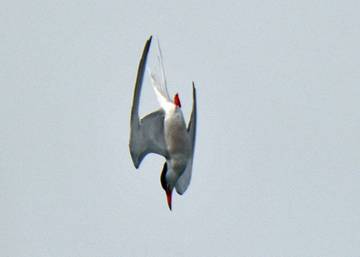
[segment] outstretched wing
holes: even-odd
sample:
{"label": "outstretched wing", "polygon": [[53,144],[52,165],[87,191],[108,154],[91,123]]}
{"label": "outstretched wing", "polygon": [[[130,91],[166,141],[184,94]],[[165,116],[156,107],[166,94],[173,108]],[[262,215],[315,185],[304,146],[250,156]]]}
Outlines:
{"label": "outstretched wing", "polygon": [[189,160],[184,172],[180,177],[175,185],[177,193],[181,195],[186,191],[190,183],[192,172],[192,168],[194,153],[195,148],[196,130],[197,108],[196,95],[196,91],[195,86],[193,81],[193,106],[191,115],[187,130],[191,140],[191,148],[192,146],[190,160]]}
{"label": "outstretched wing", "polygon": [[139,115],[139,106],[141,90],[148,54],[150,47],[152,38],[151,36],[145,45],[141,59],[139,64],[135,87],[131,112],[130,127],[130,138],[129,147],[131,156],[135,167],[138,168],[143,158],[149,153],[156,153],[167,157],[167,152],[164,137],[164,111],[161,109],[152,113],[151,113],[140,120]]}

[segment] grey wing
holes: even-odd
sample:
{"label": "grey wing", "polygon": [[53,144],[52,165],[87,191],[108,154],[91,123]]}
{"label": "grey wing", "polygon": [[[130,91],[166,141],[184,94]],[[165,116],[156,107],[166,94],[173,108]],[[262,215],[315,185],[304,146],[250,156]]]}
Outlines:
{"label": "grey wing", "polygon": [[154,153],[159,154],[165,157],[167,156],[167,153],[164,136],[164,111],[161,109],[157,111],[152,113],[151,113],[143,118],[140,122],[139,126],[131,129],[130,144],[130,151],[133,162],[135,167],[138,168],[143,158],[149,153]]}
{"label": "grey wing", "polygon": [[151,36],[145,45],[141,59],[139,64],[135,87],[131,112],[130,127],[130,138],[129,147],[131,156],[135,167],[138,168],[143,158],[149,153],[155,153],[167,156],[166,146],[164,140],[163,124],[164,118],[164,112],[161,110],[156,111],[146,116],[140,120],[138,111],[139,111],[140,96],[148,53],[150,48],[152,38]]}
{"label": "grey wing", "polygon": [[186,191],[190,183],[192,172],[192,168],[194,153],[195,148],[196,130],[197,110],[196,91],[195,86],[193,81],[193,106],[191,115],[187,130],[190,137],[192,143],[191,146],[192,147],[190,160],[189,160],[184,172],[180,177],[175,185],[177,193],[181,195]]}

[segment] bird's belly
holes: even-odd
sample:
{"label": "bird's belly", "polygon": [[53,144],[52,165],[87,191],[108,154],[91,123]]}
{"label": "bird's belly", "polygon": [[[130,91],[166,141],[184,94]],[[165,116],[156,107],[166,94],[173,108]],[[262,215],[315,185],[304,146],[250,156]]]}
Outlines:
{"label": "bird's belly", "polygon": [[186,127],[185,123],[183,119],[180,115],[174,115],[176,116],[166,119],[165,120],[164,128],[165,140],[171,160],[172,159],[183,159],[187,160],[190,154],[190,139]]}

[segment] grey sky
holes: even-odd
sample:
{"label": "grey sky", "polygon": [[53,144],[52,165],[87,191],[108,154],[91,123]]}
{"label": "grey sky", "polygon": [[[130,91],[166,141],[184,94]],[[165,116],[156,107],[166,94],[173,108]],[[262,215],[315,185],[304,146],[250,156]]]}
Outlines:
{"label": "grey sky", "polygon": [[[358,1],[221,1],[209,3],[198,1],[180,1],[176,4],[164,1],[8,1],[4,0],[0,12],[0,189],[0,256],[39,256],[260,256],[359,256],[360,252],[360,86],[360,22]],[[173,195],[173,212],[169,212],[159,179],[163,160],[157,156],[147,156],[138,172],[133,166],[128,150],[129,112],[138,62],[146,39],[154,33],[160,37],[170,92],[178,91],[187,115],[191,107],[191,81],[195,80],[198,90],[198,133],[192,183],[184,196]],[[156,106],[156,99],[147,81],[143,98],[143,113]]]}

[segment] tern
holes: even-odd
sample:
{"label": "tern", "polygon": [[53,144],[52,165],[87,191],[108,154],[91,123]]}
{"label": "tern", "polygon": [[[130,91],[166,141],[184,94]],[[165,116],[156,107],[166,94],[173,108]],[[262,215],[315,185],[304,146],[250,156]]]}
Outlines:
{"label": "tern", "polygon": [[169,209],[172,210],[172,195],[174,187],[177,193],[181,195],[186,191],[190,183],[191,178],[195,144],[197,111],[196,96],[196,91],[194,83],[192,83],[193,103],[190,119],[187,126],[181,107],[180,96],[176,93],[173,99],[170,99],[167,88],[160,47],[158,41],[158,53],[157,57],[158,65],[161,71],[159,76],[148,69],[150,76],[151,83],[160,106],[160,108],[142,118],[139,117],[139,107],[141,91],[147,62],[148,55],[152,39],[152,35],[146,43],[139,63],[136,80],[131,111],[130,128],[130,138],[129,147],[132,160],[136,169],[138,169],[142,160],[147,154],[152,153],[158,154],[164,157],[166,161],[163,166],[160,178],[161,185],[165,192]]}

